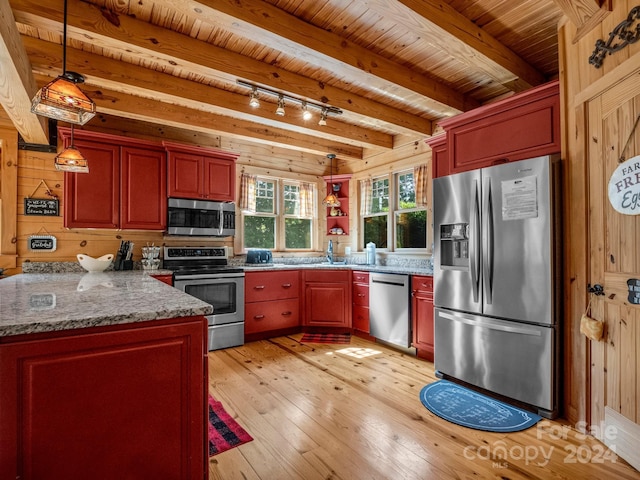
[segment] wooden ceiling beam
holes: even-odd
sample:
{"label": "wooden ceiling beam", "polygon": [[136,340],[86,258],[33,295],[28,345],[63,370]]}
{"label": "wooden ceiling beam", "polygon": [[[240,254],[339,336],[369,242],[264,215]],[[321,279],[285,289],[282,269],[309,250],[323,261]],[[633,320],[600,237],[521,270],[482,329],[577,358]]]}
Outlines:
{"label": "wooden ceiling beam", "polygon": [[388,18],[394,19],[416,35],[429,41],[434,47],[444,51],[453,59],[463,63],[472,69],[482,71],[497,82],[517,93],[546,82],[545,76],[500,42],[446,3],[438,0],[399,0],[392,2],[384,0],[367,0],[369,8]]}
{"label": "wooden ceiling beam", "polygon": [[37,91],[36,83],[32,74],[29,60],[18,30],[8,1],[0,1],[0,66],[0,103],[20,134],[27,143],[40,144],[45,145],[49,143],[44,118],[31,113],[31,100]]}
{"label": "wooden ceiling beam", "polygon": [[333,70],[337,74],[373,86],[380,92],[392,96],[394,91],[403,90],[408,93],[417,93],[430,100],[430,108],[442,115],[453,115],[477,107],[478,103],[471,98],[429,77],[418,74],[409,68],[401,65],[328,31],[310,24],[266,2],[259,0],[165,0],[154,0],[155,5],[170,8],[183,14],[268,46],[291,56],[304,59],[308,63]]}
{"label": "wooden ceiling beam", "polygon": [[[229,136],[290,149],[295,149],[321,155],[332,152],[345,157],[358,160],[363,158],[363,148],[326,139],[266,126],[261,123],[241,120],[178,105],[165,103],[158,100],[131,95],[117,91],[94,87],[84,84],[82,89],[96,104],[98,113],[138,120],[161,125]],[[37,81],[43,86],[50,78],[46,76],[35,75]]]}
{"label": "wooden ceiling beam", "polygon": [[[386,149],[393,149],[393,139],[391,135],[341,122],[338,116],[329,116],[326,126],[319,126],[316,121],[302,122],[299,115],[291,114],[275,119],[275,105],[264,102],[259,108],[253,108],[248,105],[248,95],[238,94],[126,63],[90,53],[77,51],[67,47],[67,66],[69,70],[81,72],[88,79],[85,84],[157,100],[196,109],[261,123],[274,128],[289,128],[297,133],[320,136],[342,143],[347,143],[363,147],[382,147]],[[23,41],[35,73],[46,75],[55,75],[61,68],[62,63],[60,46],[52,43],[30,37],[24,35]]]}
{"label": "wooden ceiling beam", "polygon": [[[71,0],[68,15],[68,38],[82,42],[90,42],[125,56],[138,56],[145,62],[157,64],[168,71],[183,68],[203,77],[235,85],[238,78],[310,101],[325,103],[373,120],[374,124],[390,124],[407,133],[432,134],[432,124],[430,120],[317,81],[192,38],[124,15],[108,14],[90,4]],[[51,31],[62,31],[62,12],[56,0],[12,0],[11,4],[17,21],[30,27]]]}
{"label": "wooden ceiling beam", "polygon": [[612,0],[554,0],[555,4],[560,8],[569,19],[577,28],[577,33],[573,40],[574,44],[581,38],[594,28],[601,23],[604,18],[610,14],[613,8]]}

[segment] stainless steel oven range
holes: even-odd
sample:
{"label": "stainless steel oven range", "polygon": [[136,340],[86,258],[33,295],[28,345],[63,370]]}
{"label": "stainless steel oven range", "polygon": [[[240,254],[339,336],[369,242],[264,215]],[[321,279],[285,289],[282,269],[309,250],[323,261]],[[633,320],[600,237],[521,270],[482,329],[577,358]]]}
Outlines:
{"label": "stainless steel oven range", "polygon": [[213,306],[213,315],[207,316],[208,324],[208,350],[215,350],[244,344],[244,269],[228,265],[228,247],[164,247],[164,268],[168,269],[173,271],[173,286]]}

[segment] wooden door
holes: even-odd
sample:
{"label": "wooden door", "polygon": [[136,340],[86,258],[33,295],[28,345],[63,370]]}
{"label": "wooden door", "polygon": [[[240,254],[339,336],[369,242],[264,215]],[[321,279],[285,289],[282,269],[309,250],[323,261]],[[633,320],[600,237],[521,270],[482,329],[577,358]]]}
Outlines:
{"label": "wooden door", "polygon": [[167,209],[167,192],[166,157],[164,151],[145,148],[122,147],[121,158],[121,196],[120,207],[121,229],[164,230],[166,225]]}
{"label": "wooden door", "polygon": [[64,212],[64,226],[68,228],[104,228],[113,229],[119,227],[119,196],[120,174],[119,147],[112,144],[96,142],[92,140],[76,139],[74,143],[88,161],[89,173],[79,173],[65,172],[64,195],[65,199]]}
{"label": "wooden door", "polygon": [[[640,278],[640,252],[637,241],[640,230],[640,215],[623,215],[614,210],[608,199],[608,181],[619,164],[619,158],[640,112],[640,83],[635,75],[623,80],[586,104],[586,125],[588,176],[588,213],[589,269],[587,280],[591,285],[598,284],[603,285],[605,295],[591,297],[591,316],[605,323],[605,338],[601,341],[588,341],[588,376],[590,423],[596,426],[611,425],[615,418],[627,418],[629,427],[636,428],[640,421],[640,307],[628,301],[627,280]],[[640,155],[640,129],[632,137],[626,152],[627,159]]]}

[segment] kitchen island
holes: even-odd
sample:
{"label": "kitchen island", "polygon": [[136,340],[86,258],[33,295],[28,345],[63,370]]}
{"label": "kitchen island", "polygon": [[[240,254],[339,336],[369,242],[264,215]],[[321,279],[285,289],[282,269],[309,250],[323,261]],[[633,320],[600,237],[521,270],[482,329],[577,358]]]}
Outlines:
{"label": "kitchen island", "polygon": [[164,284],[143,272],[123,272],[40,274],[22,274],[0,280],[0,399],[0,478],[42,479],[93,478],[112,478],[197,479],[206,478],[207,454],[207,382],[206,315],[212,312],[211,306]]}

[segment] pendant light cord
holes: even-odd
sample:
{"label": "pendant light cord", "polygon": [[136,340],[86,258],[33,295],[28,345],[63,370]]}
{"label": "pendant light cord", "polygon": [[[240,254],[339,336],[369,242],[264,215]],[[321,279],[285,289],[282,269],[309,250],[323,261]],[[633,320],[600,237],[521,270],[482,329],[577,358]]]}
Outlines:
{"label": "pendant light cord", "polygon": [[62,75],[64,76],[66,72],[66,68],[67,40],[67,17],[68,1],[64,0],[63,21],[63,71]]}

